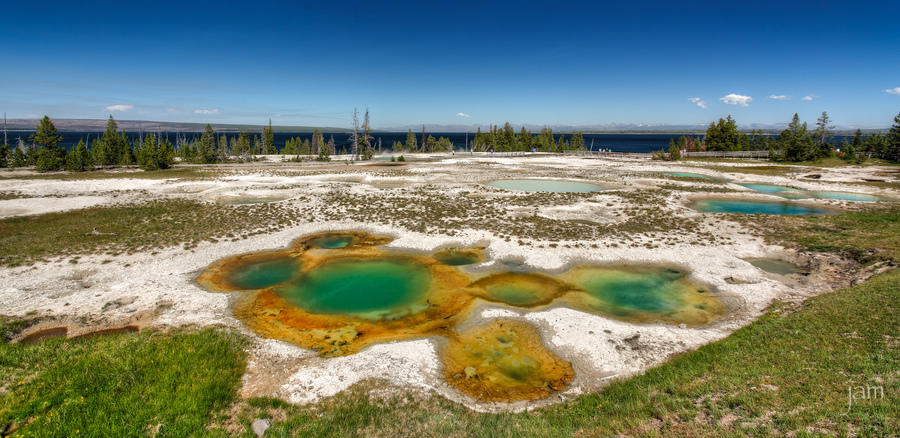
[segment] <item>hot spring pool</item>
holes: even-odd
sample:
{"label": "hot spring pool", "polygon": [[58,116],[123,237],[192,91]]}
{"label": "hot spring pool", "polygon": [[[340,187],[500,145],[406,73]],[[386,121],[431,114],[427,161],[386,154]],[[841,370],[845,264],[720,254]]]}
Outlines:
{"label": "hot spring pool", "polygon": [[290,303],[311,313],[320,314],[342,314],[375,320],[406,315],[414,312],[423,306],[427,307],[423,300],[429,289],[430,277],[428,270],[419,263],[401,258],[363,259],[332,259],[305,273],[294,282],[277,289],[277,293]]}
{"label": "hot spring pool", "polygon": [[693,202],[690,206],[697,211],[715,213],[769,214],[774,215],[819,215],[836,214],[837,212],[829,209],[798,204],[783,202],[751,201],[743,200],[698,200]]}
{"label": "hot spring pool", "polygon": [[811,193],[818,198],[842,200],[860,202],[875,202],[881,200],[877,196],[859,193],[828,191],[816,191]]}

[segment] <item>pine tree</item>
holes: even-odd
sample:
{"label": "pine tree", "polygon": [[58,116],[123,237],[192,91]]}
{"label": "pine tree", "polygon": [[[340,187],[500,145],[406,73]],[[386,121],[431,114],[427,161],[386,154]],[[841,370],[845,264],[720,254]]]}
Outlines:
{"label": "pine tree", "polygon": [[584,142],[583,135],[581,131],[577,131],[571,138],[571,148],[574,150],[580,150],[584,149]]}
{"label": "pine tree", "polygon": [[122,158],[126,149],[124,137],[118,131],[118,127],[116,122],[112,116],[110,116],[107,123],[105,132],[102,135],[98,147],[93,148],[95,163],[101,166],[113,166],[121,164]]}
{"label": "pine tree", "polygon": [[409,128],[407,135],[405,146],[409,152],[417,152],[417,140],[415,134]]}
{"label": "pine tree", "polygon": [[823,158],[832,156],[834,153],[834,149],[829,141],[832,136],[830,129],[834,128],[834,126],[830,125],[831,121],[827,113],[823,111],[821,115],[817,120],[816,129],[814,132],[815,140],[816,154],[818,158]]}
{"label": "pine tree", "polygon": [[312,154],[316,155],[321,156],[324,145],[320,142],[322,137],[318,129],[314,129],[311,140],[311,148]]}
{"label": "pine tree", "polygon": [[83,139],[66,155],[66,170],[73,171],[87,171],[93,169],[91,152],[88,149],[86,144]]}
{"label": "pine tree", "polygon": [[9,163],[9,167],[12,168],[22,167],[27,164],[25,155],[21,147],[15,147],[13,152],[12,157]]}
{"label": "pine tree", "polygon": [[314,149],[318,147],[318,151],[316,161],[330,161],[331,146],[324,143],[324,135],[317,130],[319,129],[315,129],[313,135],[312,143],[314,147]]}
{"label": "pine tree", "polygon": [[276,147],[274,141],[274,134],[271,122],[271,119],[269,119],[268,127],[263,127],[262,134],[262,149],[261,154],[271,155],[277,153]]}
{"label": "pine tree", "polygon": [[11,158],[10,154],[10,150],[8,145],[4,143],[4,144],[0,145],[0,168],[8,167],[10,158]]}
{"label": "pine tree", "polygon": [[137,165],[144,170],[156,170],[160,168],[158,158],[159,160],[159,143],[154,134],[151,133],[143,138],[143,143],[137,148],[136,157]]}
{"label": "pine tree", "polygon": [[706,133],[704,140],[706,146],[706,150],[713,151],[724,151],[739,150],[743,144],[747,143],[746,139],[741,137],[747,137],[738,130],[736,121],[729,114],[726,119],[719,119],[718,122],[711,123]]}
{"label": "pine tree", "polygon": [[198,155],[196,159],[198,163],[205,164],[216,162],[216,136],[210,124],[207,124],[202,135],[201,136],[198,147]]}
{"label": "pine tree", "polygon": [[228,158],[229,152],[229,143],[227,135],[222,135],[219,139],[218,147],[217,152],[218,161],[224,161]]}
{"label": "pine tree", "polygon": [[60,170],[64,167],[66,150],[58,145],[62,140],[62,136],[58,134],[57,129],[48,116],[45,115],[38,124],[36,132],[29,137],[30,141],[39,147],[35,159],[35,170],[40,172]]}
{"label": "pine tree", "polygon": [[374,154],[373,146],[370,141],[374,138],[370,135],[371,130],[369,114],[369,109],[366,107],[362,129],[362,136],[360,140],[361,152],[361,158],[364,160],[370,160]]}
{"label": "pine tree", "polygon": [[518,150],[525,151],[529,151],[532,147],[532,136],[530,132],[529,133],[523,124],[518,135],[516,141],[518,146]]}
{"label": "pine tree", "polygon": [[542,129],[538,137],[538,142],[539,146],[542,150],[546,152],[550,152],[554,150],[555,146],[552,129],[546,126],[542,128]]}
{"label": "pine tree", "polygon": [[681,150],[674,140],[670,139],[667,159],[670,161],[676,161],[681,159]]}
{"label": "pine tree", "polygon": [[309,139],[303,139],[299,147],[299,154],[302,155],[312,155],[310,141]]}
{"label": "pine tree", "polygon": [[861,130],[857,129],[851,141],[847,142],[845,138],[841,150],[844,160],[858,164],[862,163],[865,159],[865,155],[862,152],[863,143]]}
{"label": "pine tree", "polygon": [[886,136],[883,145],[883,150],[880,156],[884,159],[896,162],[900,162],[900,113],[894,118],[894,122],[892,127]]}
{"label": "pine tree", "polygon": [[250,151],[250,137],[247,132],[241,131],[238,136],[236,143],[237,144],[236,149],[232,152],[236,155],[239,155],[243,157],[247,155]]}
{"label": "pine tree", "polygon": [[782,131],[776,143],[782,154],[782,158],[787,161],[804,161],[814,158],[816,154],[814,145],[811,137],[807,129],[807,125],[805,122],[801,123],[798,114],[795,113],[791,122],[786,129]]}
{"label": "pine tree", "polygon": [[39,122],[36,132],[28,137],[30,141],[42,147],[51,149],[57,147],[62,140],[62,136],[58,134],[57,129],[48,116],[45,115]]}
{"label": "pine tree", "polygon": [[563,153],[565,151],[566,147],[565,138],[565,134],[560,134],[556,148],[555,152],[559,153]]}

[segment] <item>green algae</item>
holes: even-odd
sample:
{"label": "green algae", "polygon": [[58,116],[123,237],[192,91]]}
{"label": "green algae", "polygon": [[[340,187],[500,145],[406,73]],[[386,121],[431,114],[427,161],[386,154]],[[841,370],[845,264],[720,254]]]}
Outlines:
{"label": "green algae", "polygon": [[531,307],[548,304],[561,296],[573,287],[552,277],[543,274],[527,272],[502,272],[489,275],[473,282],[472,286],[476,296],[489,301],[502,303],[517,307]]}
{"label": "green algae", "polygon": [[280,257],[274,259],[252,262],[239,266],[227,273],[226,279],[229,283],[241,289],[260,289],[276,285],[287,281],[295,276],[300,269],[300,265],[294,258],[288,257]]}
{"label": "green algae", "polygon": [[291,303],[312,313],[327,314],[344,314],[367,319],[391,319],[412,313],[428,306],[423,300],[429,289],[430,277],[428,270],[419,263],[401,258],[365,259],[350,258],[327,261],[315,269],[305,273],[295,281],[277,289],[277,293]]}
{"label": "green algae", "polygon": [[545,397],[553,392],[564,389],[575,375],[570,364],[562,360],[543,346],[538,331],[526,323],[510,320],[495,320],[486,325],[472,328],[452,337],[451,342],[441,351],[445,377],[449,383],[464,393],[483,401],[533,400]]}
{"label": "green algae", "polygon": [[796,265],[779,259],[768,259],[762,258],[760,259],[746,259],[750,264],[764,271],[780,275],[790,275],[804,273],[803,269]]}
{"label": "green algae", "polygon": [[[324,358],[352,354],[373,343],[438,336],[451,340],[442,354],[447,382],[482,402],[539,399],[565,387],[572,377],[571,365],[555,356],[542,345],[538,331],[524,322],[508,321],[459,333],[454,329],[469,317],[478,299],[522,309],[559,305],[630,322],[663,322],[695,326],[709,323],[722,315],[726,309],[713,293],[688,281],[684,272],[656,267],[577,266],[565,272],[552,275],[529,271],[521,261],[510,260],[497,264],[503,271],[486,274],[467,274],[458,268],[456,257],[483,256],[482,248],[441,250],[432,255],[401,254],[379,246],[389,242],[391,238],[343,230],[302,237],[283,250],[233,256],[215,263],[196,280],[206,288],[219,291],[248,290],[234,303],[234,315],[258,334],[312,349]],[[343,247],[328,249],[330,242],[343,242]]]}
{"label": "green algae", "polygon": [[448,248],[434,252],[433,257],[442,263],[453,266],[462,266],[469,265],[481,262],[485,259],[481,248]]}
{"label": "green algae", "polygon": [[565,298],[575,306],[619,319],[636,322],[660,321],[691,325],[702,325],[717,319],[725,310],[724,305],[710,291],[687,280],[686,275],[676,270],[650,267],[576,267],[565,276],[584,293],[570,295]]}
{"label": "green algae", "polygon": [[349,246],[354,240],[352,236],[338,235],[333,236],[326,236],[310,241],[310,246],[326,249],[337,249]]}

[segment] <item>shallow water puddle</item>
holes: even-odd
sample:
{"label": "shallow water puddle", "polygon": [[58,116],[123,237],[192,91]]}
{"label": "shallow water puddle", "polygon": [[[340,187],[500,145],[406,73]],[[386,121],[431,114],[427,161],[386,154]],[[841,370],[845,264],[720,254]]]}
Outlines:
{"label": "shallow water puddle", "polygon": [[551,180],[529,179],[512,179],[508,180],[498,180],[487,183],[487,185],[507,190],[537,192],[570,193],[582,193],[606,190],[604,187],[594,184],[573,181]]}
{"label": "shallow water puddle", "polygon": [[752,201],[744,200],[728,200],[708,199],[706,200],[697,200],[691,203],[689,207],[702,212],[725,213],[761,214],[784,215],[818,215],[837,214],[838,212],[834,210],[824,208],[785,202]]}
{"label": "shallow water puddle", "polygon": [[498,302],[519,307],[532,307],[547,304],[560,297],[568,291],[574,288],[545,274],[520,272],[503,272],[486,276],[474,282],[476,296],[492,302]]}
{"label": "shallow water puddle", "polygon": [[228,272],[226,278],[229,283],[240,289],[261,289],[285,282],[295,276],[298,271],[300,266],[297,260],[292,257],[285,256],[257,261],[251,261],[237,266]]}
{"label": "shallow water puddle", "polygon": [[831,191],[817,191],[811,192],[816,198],[843,200],[858,202],[876,202],[882,199],[873,195],[857,193]]}
{"label": "shallow water puddle", "polygon": [[575,308],[585,308],[620,319],[637,322],[662,321],[693,326],[703,325],[713,321],[725,313],[725,307],[719,299],[707,289],[688,281],[685,274],[677,270],[648,267],[586,267],[575,267],[564,276],[585,292],[571,295],[564,298]]}
{"label": "shallow water puddle", "polygon": [[448,265],[455,266],[460,266],[469,265],[482,262],[485,258],[483,252],[483,248],[448,248],[435,252],[433,255],[434,258]]}
{"label": "shallow water puddle", "polygon": [[789,199],[801,199],[810,198],[813,196],[805,191],[791,187],[765,184],[745,183],[741,183],[740,186],[756,191],[770,194]]}
{"label": "shallow water puddle", "polygon": [[664,172],[665,176],[666,175],[682,178],[687,178],[700,179],[717,182],[725,182],[729,179],[724,178],[695,173],[685,172]]}
{"label": "shallow water puddle", "polygon": [[[460,334],[453,329],[470,316],[477,302],[487,301],[524,309],[558,304],[631,322],[664,322],[700,325],[713,321],[726,311],[716,295],[687,281],[682,272],[657,268],[596,267],[580,266],[558,275],[511,270],[481,274],[475,279],[457,267],[484,258],[482,248],[446,249],[431,255],[402,254],[378,247],[389,242],[391,238],[350,231],[326,233],[302,237],[283,250],[240,255],[217,261],[197,278],[199,284],[212,291],[245,291],[234,303],[235,316],[260,335],[289,342],[316,351],[323,357],[352,354],[371,344],[437,335],[450,339],[447,367],[460,365],[465,379],[454,377],[451,383],[464,392],[482,400],[518,400],[542,397],[569,381],[570,366],[541,347],[538,332],[527,324],[509,322]],[[464,357],[488,361],[475,366]],[[340,242],[344,246],[329,250],[330,242]],[[447,376],[457,376],[459,369]]]}
{"label": "shallow water puddle", "polygon": [[441,352],[441,357],[444,364],[444,374],[447,381],[462,392],[483,401],[533,400],[543,398],[557,391],[565,389],[574,376],[571,364],[562,360],[542,345],[540,335],[536,329],[527,323],[503,319],[491,321],[488,325],[472,328],[454,336]]}
{"label": "shallow water puddle", "polygon": [[800,199],[813,198],[842,200],[858,202],[875,202],[881,199],[876,196],[859,193],[832,191],[807,191],[785,186],[770,185],[764,184],[751,184],[738,184],[744,187],[757,191],[769,193],[789,199]]}
{"label": "shallow water puddle", "polygon": [[764,271],[771,273],[782,275],[788,275],[805,273],[805,270],[795,264],[785,261],[777,259],[771,259],[761,258],[759,259],[746,259],[750,264]]}
{"label": "shallow water puddle", "polygon": [[712,177],[706,175],[694,173],[684,172],[663,172],[667,175],[685,178],[709,179],[712,179]]}

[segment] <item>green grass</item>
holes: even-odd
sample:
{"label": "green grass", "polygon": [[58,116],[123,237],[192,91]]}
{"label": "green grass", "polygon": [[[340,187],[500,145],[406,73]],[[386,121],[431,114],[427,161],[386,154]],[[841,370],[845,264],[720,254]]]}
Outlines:
{"label": "green grass", "polygon": [[812,251],[841,253],[864,264],[879,261],[900,261],[900,205],[893,204],[890,206],[871,210],[824,216],[767,216],[751,220],[742,218],[749,225],[757,227],[770,242],[785,243],[792,246],[798,245],[805,249]]}
{"label": "green grass", "polygon": [[233,404],[245,365],[244,340],[232,332],[207,329],[169,334],[155,332],[113,335],[82,340],[47,340],[34,345],[0,343],[0,431],[16,428],[13,436],[32,437],[82,436],[95,437],[125,437],[152,436],[157,429],[159,436],[204,435],[213,415]]}
{"label": "green grass", "polygon": [[14,174],[0,171],[0,179],[47,179],[70,180],[85,180],[119,178],[160,179],[176,178],[181,179],[199,179],[216,177],[220,170],[216,168],[205,168],[193,167],[177,167],[163,170],[143,171],[137,168],[119,168],[104,170],[98,170],[86,172],[58,172],[42,173]]}
{"label": "green grass", "polygon": [[[777,306],[763,317],[722,340],[678,356],[640,376],[614,382],[601,392],[528,413],[482,414],[438,397],[428,398],[405,394],[388,398],[368,397],[366,383],[312,407],[296,407],[274,399],[237,400],[236,391],[244,365],[243,340],[232,332],[215,330],[114,335],[84,340],[47,340],[35,345],[0,344],[0,427],[18,426],[17,436],[148,436],[158,424],[160,436],[252,436],[248,425],[256,418],[273,418],[273,427],[265,436],[544,436],[665,435],[699,436],[833,433],[837,434],[888,435],[900,433],[897,366],[900,361],[900,329],[895,318],[900,305],[900,271],[894,270],[855,287],[816,297],[797,307]],[[883,386],[884,398],[860,400],[847,412],[848,386]]]}
{"label": "green grass", "polygon": [[783,176],[803,170],[799,168],[775,164],[760,164],[762,165],[746,166],[717,166],[713,165],[707,166],[703,166],[704,168],[724,173],[743,173],[755,175]]}
{"label": "green grass", "polygon": [[734,158],[697,157],[693,158],[683,158],[682,161],[688,161],[710,163],[770,163],[768,167],[786,167],[787,165],[800,166],[830,167],[828,168],[851,166],[861,166],[865,167],[872,166],[898,166],[900,163],[898,163],[876,158],[868,159],[861,164],[852,163],[836,157],[832,157],[813,160],[794,162],[770,161],[766,159]]}
{"label": "green grass", "polygon": [[[271,399],[255,399],[243,404],[238,422],[246,424],[258,417],[280,418],[266,436],[543,436],[678,435],[682,436],[763,435],[794,433],[801,435],[824,433],[835,434],[890,435],[900,433],[900,375],[896,372],[900,363],[900,329],[895,316],[900,307],[900,271],[894,270],[853,288],[816,297],[797,308],[778,306],[755,322],[724,339],[678,357],[639,376],[615,382],[599,393],[583,396],[569,402],[528,413],[482,414],[437,397],[424,399],[406,395],[385,399],[367,397],[363,387],[337,396],[313,408],[295,407]],[[859,400],[847,415],[848,386],[882,386],[884,399]]]}
{"label": "green grass", "polygon": [[[280,204],[263,204],[232,206],[174,198],[170,199],[104,206],[39,215],[0,219],[0,265],[16,266],[56,257],[75,257],[84,255],[105,253],[111,255],[132,252],[154,250],[175,245],[184,245],[187,250],[206,240],[230,239],[234,240],[258,233],[273,231],[297,222],[291,209]],[[118,233],[118,235],[90,235],[94,226],[102,233]]]}
{"label": "green grass", "polygon": [[872,166],[898,166],[900,163],[893,162],[881,159],[873,158],[867,160],[860,164],[851,163],[842,159],[835,157],[830,157],[821,159],[798,162],[784,162],[786,164],[821,167],[828,167],[832,168],[836,167],[855,166],[861,166],[865,167]]}

